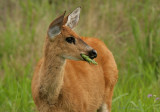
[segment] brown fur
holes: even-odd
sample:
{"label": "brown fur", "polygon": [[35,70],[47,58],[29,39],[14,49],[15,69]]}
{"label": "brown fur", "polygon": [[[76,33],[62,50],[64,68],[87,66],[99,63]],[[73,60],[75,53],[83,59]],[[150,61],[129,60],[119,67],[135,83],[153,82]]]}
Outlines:
{"label": "brown fur", "polygon": [[[39,62],[35,70],[34,75],[32,81],[32,95],[37,108],[41,112],[94,112],[100,108],[103,103],[107,104],[109,111],[111,111],[111,106],[113,91],[113,89],[117,81],[118,75],[117,67],[112,54],[108,49],[103,42],[95,38],[90,38],[80,37],[68,27],[63,25],[60,34],[52,41],[47,35],[45,45],[44,56]],[[98,55],[95,61],[98,62],[98,65],[89,64],[84,61],[75,61],[66,59],[62,56],[66,55],[74,57],[78,60],[83,60],[80,55],[82,52],[86,54],[93,48],[96,50]],[[72,36],[76,38],[76,44],[68,44],[64,39],[69,36]]]}

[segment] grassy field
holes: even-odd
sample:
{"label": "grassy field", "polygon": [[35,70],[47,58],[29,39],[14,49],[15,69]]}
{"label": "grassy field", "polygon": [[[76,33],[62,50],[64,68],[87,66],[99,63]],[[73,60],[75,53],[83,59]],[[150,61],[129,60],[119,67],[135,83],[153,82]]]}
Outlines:
{"label": "grassy field", "polygon": [[50,2],[46,0],[0,0],[0,112],[35,112],[35,106],[31,94],[31,80],[34,68],[37,62],[42,57],[42,49],[44,40],[49,23],[56,17],[63,13],[66,9],[68,14],[77,7],[80,6],[82,7],[80,22],[75,30],[80,36],[96,37],[104,41],[108,47],[114,54],[119,70],[119,79],[115,88],[112,106],[112,112],[160,112],[160,39],[160,0],[80,0],[58,0]]}

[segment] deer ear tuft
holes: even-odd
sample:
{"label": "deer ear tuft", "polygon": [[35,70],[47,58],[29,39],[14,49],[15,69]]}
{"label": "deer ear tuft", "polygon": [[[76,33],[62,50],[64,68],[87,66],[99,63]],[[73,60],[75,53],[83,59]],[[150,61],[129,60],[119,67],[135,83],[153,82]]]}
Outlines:
{"label": "deer ear tuft", "polygon": [[48,36],[52,39],[56,36],[61,33],[61,29],[63,22],[64,16],[66,12],[65,10],[64,14],[55,19],[50,25],[48,31]]}
{"label": "deer ear tuft", "polygon": [[67,16],[67,21],[65,25],[71,28],[72,29],[76,26],[79,20],[80,14],[80,12],[81,8],[79,7],[72,12],[72,13]]}

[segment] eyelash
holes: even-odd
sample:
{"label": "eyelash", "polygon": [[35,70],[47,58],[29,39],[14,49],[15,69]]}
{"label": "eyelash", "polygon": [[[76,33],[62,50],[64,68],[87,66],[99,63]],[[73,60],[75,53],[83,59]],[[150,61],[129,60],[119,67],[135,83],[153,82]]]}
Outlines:
{"label": "eyelash", "polygon": [[66,40],[68,43],[74,43],[75,45],[75,38],[73,37],[67,37]]}

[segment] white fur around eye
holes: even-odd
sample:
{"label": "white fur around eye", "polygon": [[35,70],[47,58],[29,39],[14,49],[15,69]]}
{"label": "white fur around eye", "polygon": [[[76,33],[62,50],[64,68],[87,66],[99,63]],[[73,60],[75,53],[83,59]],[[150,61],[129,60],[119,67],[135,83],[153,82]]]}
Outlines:
{"label": "white fur around eye", "polygon": [[53,39],[56,35],[60,34],[60,27],[59,26],[55,26],[51,28],[50,27],[48,34],[51,39]]}
{"label": "white fur around eye", "polygon": [[67,23],[65,25],[71,28],[72,29],[76,26],[79,20],[80,13],[80,9],[82,8],[78,7],[80,8],[75,9],[68,17]]}

